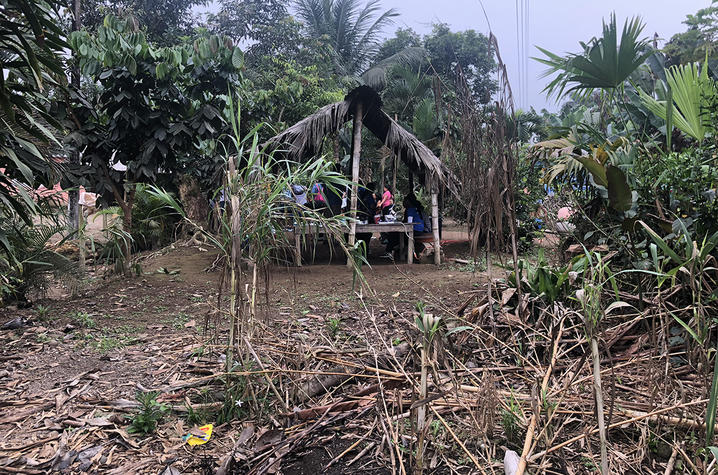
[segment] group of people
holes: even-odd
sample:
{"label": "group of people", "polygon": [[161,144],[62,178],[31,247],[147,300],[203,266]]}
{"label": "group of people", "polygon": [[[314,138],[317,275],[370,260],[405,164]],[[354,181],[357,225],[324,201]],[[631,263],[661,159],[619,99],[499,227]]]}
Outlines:
{"label": "group of people", "polygon": [[[362,224],[389,222],[395,222],[397,218],[395,210],[395,199],[391,189],[388,185],[383,186],[381,193],[376,193],[376,183],[370,183],[366,185],[359,186],[357,196],[357,220]],[[351,191],[347,189],[340,196],[336,190],[329,189],[320,183],[314,183],[310,189],[301,185],[292,185],[286,195],[298,204],[316,209],[321,209],[333,215],[348,211]],[[426,233],[431,231],[430,221],[426,217],[423,206],[413,193],[407,194],[402,203],[404,211],[402,222],[413,224],[414,233]],[[405,233],[391,232],[380,235],[386,251],[383,257],[393,259],[395,253],[400,246],[400,239],[404,239],[406,244],[407,237]],[[357,233],[356,237],[358,241],[364,241],[368,246],[373,233]],[[424,245],[420,242],[415,242],[415,251],[418,255],[423,249]]]}
{"label": "group of people", "polygon": [[370,183],[366,186],[359,187],[357,197],[357,218],[362,224],[385,222],[394,222],[396,218],[394,211],[394,198],[390,188],[384,185],[381,197],[374,191],[375,187],[375,183]]}
{"label": "group of people", "polygon": [[[371,183],[364,187],[360,187],[358,192],[357,217],[361,223],[395,222],[396,216],[394,209],[394,197],[391,190],[388,186],[384,186],[380,198],[373,190],[375,185]],[[414,233],[426,233],[431,231],[430,220],[427,219],[423,206],[413,192],[406,195],[402,203],[404,211],[403,222],[413,224]],[[385,258],[394,259],[394,254],[400,246],[400,239],[404,239],[406,249],[407,234],[392,232],[390,233],[382,233],[382,241],[385,245]],[[371,233],[358,233],[357,239],[365,241],[368,247]],[[420,254],[425,246],[421,241],[415,243],[415,253]]]}

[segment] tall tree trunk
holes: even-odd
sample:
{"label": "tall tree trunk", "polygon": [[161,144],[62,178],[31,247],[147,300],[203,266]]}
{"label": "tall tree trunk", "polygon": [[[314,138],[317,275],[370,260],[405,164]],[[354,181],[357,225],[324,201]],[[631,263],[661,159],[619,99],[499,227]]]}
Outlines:
{"label": "tall tree trunk", "polygon": [[[112,181],[111,185],[114,198],[118,205],[122,209],[123,215],[122,222],[123,226],[123,230],[127,235],[131,235],[132,227],[132,210],[134,202],[136,190],[136,184],[132,183],[130,186],[130,191],[121,195],[118,186]],[[125,273],[129,273],[129,264],[131,259],[132,245],[132,241],[128,237],[123,244],[123,253],[124,261],[122,266]],[[105,175],[109,178],[109,174]]]}
{"label": "tall tree trunk", "polygon": [[[71,232],[77,232],[79,228],[79,189],[72,188],[68,193],[68,227]],[[72,31],[79,31],[81,27],[81,0],[73,0],[73,18]],[[72,69],[71,76],[71,86],[76,91],[80,89],[80,72],[79,67],[76,62]],[[71,165],[79,166],[80,158],[79,150],[72,150],[69,155]]]}
{"label": "tall tree trunk", "polygon": [[188,218],[198,225],[204,228],[206,226],[209,213],[209,209],[208,202],[201,190],[198,180],[191,176],[186,174],[180,177],[179,184],[179,194],[180,200],[186,211]]}

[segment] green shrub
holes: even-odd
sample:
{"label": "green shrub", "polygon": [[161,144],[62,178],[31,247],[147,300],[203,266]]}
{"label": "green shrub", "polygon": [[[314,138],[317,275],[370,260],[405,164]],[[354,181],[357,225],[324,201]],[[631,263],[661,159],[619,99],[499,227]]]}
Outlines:
{"label": "green shrub", "polygon": [[180,215],[165,206],[165,202],[154,194],[148,193],[148,185],[138,184],[133,207],[133,224],[131,233],[134,244],[134,250],[138,251],[159,248],[169,244],[173,239],[175,230],[180,220]]}
{"label": "green shrub", "polygon": [[139,412],[131,417],[131,422],[128,432],[142,434],[147,434],[155,432],[158,424],[165,416],[169,412],[169,408],[165,405],[157,402],[157,397],[160,391],[152,391],[148,392],[137,392],[136,399],[140,404]]}
{"label": "green shrub", "polygon": [[[58,235],[63,235],[67,230],[59,215],[48,214],[41,217],[39,222],[34,224],[26,222],[16,217],[0,220],[0,304],[17,301],[22,302],[26,301],[28,293],[33,290],[45,292],[50,282],[49,277],[69,276],[74,268],[74,264],[71,260],[49,248],[51,237]],[[64,243],[68,236],[60,240],[58,244]]]}

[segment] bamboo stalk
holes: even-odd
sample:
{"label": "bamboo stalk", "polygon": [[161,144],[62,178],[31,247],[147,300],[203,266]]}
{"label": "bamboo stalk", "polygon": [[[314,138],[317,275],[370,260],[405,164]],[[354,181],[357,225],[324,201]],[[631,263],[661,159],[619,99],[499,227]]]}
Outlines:
{"label": "bamboo stalk", "polygon": [[[605,429],[609,430],[646,419],[654,417],[676,409],[707,403],[709,399],[700,399],[700,400],[684,403],[677,404],[672,406],[647,413],[611,424]],[[532,456],[529,461],[535,460],[543,456],[556,451],[562,448],[578,441],[588,436],[598,433],[598,427],[588,432],[574,437],[558,444],[544,451],[538,453]]]}
{"label": "bamboo stalk", "polygon": [[[526,435],[522,452],[515,475],[522,475],[527,467],[527,460],[533,447],[533,438],[538,419],[538,412],[540,409],[534,412],[530,420]],[[558,351],[558,344],[561,339],[565,319],[561,319],[557,336],[554,341],[552,352],[552,357],[549,366],[546,371],[543,378],[539,398],[543,397],[546,392],[549,380],[552,372],[555,365]]]}
{"label": "bamboo stalk", "polygon": [[600,372],[600,359],[597,339],[593,335],[591,338],[591,347],[593,363],[594,382],[594,386],[596,401],[596,409],[598,421],[598,426],[600,442],[602,475],[609,475],[608,464],[606,430],[604,416],[604,408]]}

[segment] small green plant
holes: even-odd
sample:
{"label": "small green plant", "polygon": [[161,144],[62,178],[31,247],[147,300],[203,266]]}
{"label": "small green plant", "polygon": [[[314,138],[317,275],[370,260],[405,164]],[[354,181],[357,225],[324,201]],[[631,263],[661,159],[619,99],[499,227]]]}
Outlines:
{"label": "small green plant", "polygon": [[395,346],[399,346],[402,342],[402,340],[398,337],[396,337],[392,339],[392,345]]}
{"label": "small green plant", "polygon": [[435,439],[441,434],[443,427],[439,420],[433,420],[430,425],[431,431],[434,439]]}
{"label": "small green plant", "polygon": [[96,339],[95,339],[92,345],[95,349],[102,353],[105,353],[114,349],[122,348],[126,345],[124,341],[116,337],[110,336],[102,336]]}
{"label": "small green plant", "polygon": [[[208,423],[215,419],[215,412],[200,405],[198,409],[196,409],[190,404],[186,402],[185,406],[187,410],[187,414],[185,418],[186,422],[190,425],[195,425],[200,426]],[[205,403],[210,402],[209,392],[209,388],[205,388],[200,391],[201,401]]]}
{"label": "small green plant", "polygon": [[35,313],[38,319],[42,321],[43,321],[47,320],[48,314],[50,310],[50,308],[40,304],[35,307]]}
{"label": "small green plant", "polygon": [[37,334],[36,337],[36,341],[39,343],[46,343],[50,341],[52,339],[45,333],[41,333],[43,334]]}
{"label": "small green plant", "polygon": [[224,402],[216,417],[216,424],[219,425],[233,420],[240,417],[246,409],[246,403],[241,399],[245,396],[246,388],[246,377],[239,377],[235,383],[228,384],[224,393]]}
{"label": "small green plant", "polygon": [[[428,395],[428,375],[431,364],[429,358],[433,340],[439,332],[442,326],[442,319],[426,312],[426,307],[424,303],[420,301],[416,303],[417,316],[415,318],[415,323],[421,335],[422,344],[421,353],[421,378],[419,392],[419,400],[425,400]],[[415,460],[417,473],[422,473],[424,466],[424,440],[426,433],[426,412],[429,404],[418,406],[416,413],[416,423],[418,435],[417,447],[417,451]]]}
{"label": "small green plant", "polygon": [[203,296],[195,295],[193,295],[189,297],[190,301],[194,303],[200,303],[205,301],[203,300],[205,300]]}
{"label": "small green plant", "polygon": [[336,339],[339,330],[341,325],[341,319],[338,317],[330,317],[327,321],[327,330],[329,334],[332,339]]}
{"label": "small green plant", "polygon": [[469,259],[467,263],[459,266],[458,270],[462,272],[467,272],[472,273],[481,272],[485,271],[487,267],[486,264],[485,258],[476,258],[474,259]]}
{"label": "small green plant", "polygon": [[171,321],[171,325],[176,329],[180,329],[184,328],[185,324],[189,322],[191,318],[189,314],[183,312],[179,312]]}
{"label": "small green plant", "polygon": [[149,392],[137,392],[136,399],[140,405],[139,412],[131,417],[131,421],[128,433],[149,434],[155,432],[158,424],[165,416],[169,411],[169,407],[156,401],[160,391],[151,391]]}
{"label": "small green plant", "polygon": [[502,409],[501,414],[501,421],[505,436],[509,442],[516,443],[518,440],[520,432],[520,428],[519,423],[522,412],[520,405],[514,395],[512,395],[507,402],[507,407]]}
{"label": "small green plant", "polygon": [[85,312],[76,312],[70,316],[71,321],[82,328],[89,328],[87,329],[95,328],[96,324],[92,316]]}

